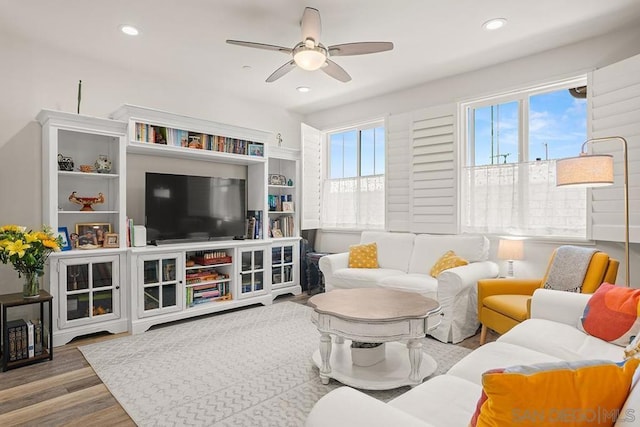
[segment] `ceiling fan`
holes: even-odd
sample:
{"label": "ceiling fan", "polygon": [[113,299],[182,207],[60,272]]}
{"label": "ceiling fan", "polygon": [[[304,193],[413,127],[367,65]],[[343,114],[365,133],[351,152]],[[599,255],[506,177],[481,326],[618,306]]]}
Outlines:
{"label": "ceiling fan", "polygon": [[348,56],[374,53],[393,50],[393,42],[357,42],[334,45],[326,47],[320,43],[321,23],[319,11],[314,8],[306,7],[300,23],[302,32],[302,41],[298,43],[292,48],[260,43],[235,40],[225,40],[230,44],[282,52],[294,56],[291,60],[280,67],[267,78],[265,82],[273,82],[282,77],[297,66],[305,70],[311,71],[320,69],[330,76],[342,82],[347,82],[351,80],[351,76],[341,67],[329,58],[335,56]]}

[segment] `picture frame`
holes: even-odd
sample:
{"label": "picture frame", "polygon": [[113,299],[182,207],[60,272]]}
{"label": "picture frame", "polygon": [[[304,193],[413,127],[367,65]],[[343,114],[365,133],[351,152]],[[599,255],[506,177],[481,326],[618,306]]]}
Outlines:
{"label": "picture frame", "polygon": [[106,248],[118,248],[119,246],[119,235],[116,233],[106,233],[104,237],[103,247]]}
{"label": "picture frame", "polygon": [[285,185],[287,184],[287,180],[285,176],[284,175],[276,174],[270,174],[268,178],[268,184],[271,185]]}
{"label": "picture frame", "polygon": [[63,251],[67,251],[72,249],[72,246],[71,241],[69,235],[68,228],[64,226],[60,226],[62,227],[58,227],[57,237],[60,237],[62,240],[62,244],[60,249]]}
{"label": "picture frame", "polygon": [[272,232],[272,236],[275,238],[280,238],[284,237],[282,231],[279,229],[273,229]]}
{"label": "picture frame", "polygon": [[248,154],[249,156],[253,156],[264,157],[264,148],[263,144],[251,144],[251,142],[248,146]]}
{"label": "picture frame", "polygon": [[80,249],[94,249],[103,247],[106,234],[111,233],[111,223],[79,223],[74,226],[77,236],[78,234],[77,243],[77,247]]}
{"label": "picture frame", "polygon": [[282,211],[285,212],[293,212],[294,210],[294,202],[282,202]]}

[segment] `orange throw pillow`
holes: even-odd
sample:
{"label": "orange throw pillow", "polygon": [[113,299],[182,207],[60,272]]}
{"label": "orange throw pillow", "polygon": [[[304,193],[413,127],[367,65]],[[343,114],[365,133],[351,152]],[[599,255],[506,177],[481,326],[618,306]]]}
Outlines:
{"label": "orange throw pillow", "polygon": [[378,268],[377,253],[377,245],[375,242],[369,244],[357,245],[351,246],[349,250],[349,259],[348,264],[349,268]]}

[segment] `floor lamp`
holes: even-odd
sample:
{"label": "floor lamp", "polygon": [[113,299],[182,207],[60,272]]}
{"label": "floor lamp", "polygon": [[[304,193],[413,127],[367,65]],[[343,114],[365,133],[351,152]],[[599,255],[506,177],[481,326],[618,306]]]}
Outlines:
{"label": "floor lamp", "polygon": [[561,159],[556,162],[556,186],[579,185],[593,187],[609,185],[614,184],[613,156],[606,154],[597,154],[591,155],[586,153],[585,149],[586,145],[611,140],[617,140],[621,142],[623,147],[623,167],[624,183],[623,187],[624,197],[625,241],[625,274],[626,286],[630,287],[629,238],[629,214],[627,142],[623,137],[617,136],[606,137],[589,139],[583,143],[580,156],[571,158]]}

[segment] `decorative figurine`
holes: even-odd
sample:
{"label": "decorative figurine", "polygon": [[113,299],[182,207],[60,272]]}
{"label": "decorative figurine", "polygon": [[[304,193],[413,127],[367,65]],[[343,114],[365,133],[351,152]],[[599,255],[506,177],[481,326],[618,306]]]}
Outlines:
{"label": "decorative figurine", "polygon": [[99,204],[104,203],[105,199],[103,193],[99,192],[97,197],[77,197],[75,190],[69,197],[69,201],[83,206],[79,211],[95,211],[92,207],[93,204]]}
{"label": "decorative figurine", "polygon": [[59,170],[64,171],[73,171],[74,167],[74,163],[72,158],[70,157],[66,157],[61,154],[58,154],[57,160],[58,162]]}
{"label": "decorative figurine", "polygon": [[98,159],[95,162],[95,168],[96,172],[101,173],[110,173],[112,169],[112,164],[111,160],[109,160],[107,155],[99,155]]}

